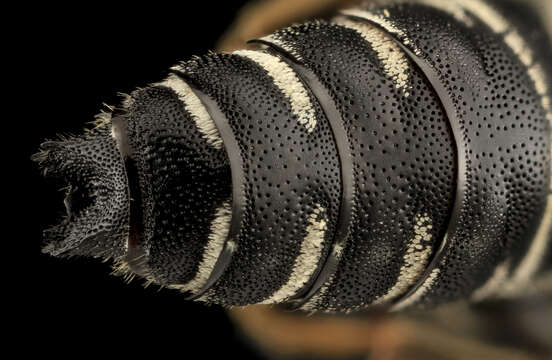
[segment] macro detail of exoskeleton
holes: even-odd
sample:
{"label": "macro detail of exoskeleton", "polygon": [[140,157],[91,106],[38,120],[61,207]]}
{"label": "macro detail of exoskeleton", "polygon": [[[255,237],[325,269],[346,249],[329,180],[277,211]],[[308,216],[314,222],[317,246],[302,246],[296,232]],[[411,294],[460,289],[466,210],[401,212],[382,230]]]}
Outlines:
{"label": "macro detail of exoskeleton", "polygon": [[44,143],[35,158],[47,174],[66,179],[69,187],[65,201],[67,216],[60,224],[45,231],[45,252],[58,256],[80,255],[114,259],[120,273],[135,274],[157,284],[181,290],[190,298],[223,305],[286,304],[303,310],[348,311],[377,306],[398,310],[411,306],[429,306],[464,298],[476,300],[516,294],[552,270],[551,122],[552,50],[544,30],[511,7],[501,6],[500,2],[474,0],[452,1],[393,1],[385,5],[347,9],[329,20],[295,25],[253,41],[258,48],[197,57],[172,67],[167,79],[135,91],[111,114],[103,114],[99,126],[80,137]]}

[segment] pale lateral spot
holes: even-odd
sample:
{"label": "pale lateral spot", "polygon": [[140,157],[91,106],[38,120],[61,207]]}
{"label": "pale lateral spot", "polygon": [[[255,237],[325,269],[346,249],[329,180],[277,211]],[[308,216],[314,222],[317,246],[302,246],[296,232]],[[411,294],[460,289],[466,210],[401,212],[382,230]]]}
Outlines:
{"label": "pale lateral spot", "polygon": [[[325,283],[312,298],[303,305],[300,309],[304,311],[312,311],[310,312],[318,311],[321,307],[322,301],[326,296],[326,295],[329,290],[335,279],[335,274],[332,274]],[[335,310],[335,309],[325,307],[322,311],[325,312],[331,312]]]}
{"label": "pale lateral spot", "polygon": [[528,71],[529,75],[535,84],[535,88],[538,94],[541,95],[546,95],[548,88],[545,79],[545,75],[541,65],[540,64],[536,64],[531,67],[530,67]]}
{"label": "pale lateral spot", "polygon": [[511,30],[505,35],[504,39],[506,43],[513,51],[517,55],[521,61],[526,67],[530,67],[533,62],[533,53],[529,48],[527,43],[523,39],[517,31]]}
{"label": "pale lateral spot", "polygon": [[432,223],[431,219],[426,214],[422,215],[417,215],[415,219],[414,230],[413,234],[408,244],[406,253],[403,257],[403,265],[401,266],[399,275],[395,284],[386,294],[377,298],[372,304],[380,304],[385,303],[407,292],[420,278],[428,265],[432,250],[432,235],[430,232],[432,228]]}
{"label": "pale lateral spot", "polygon": [[284,285],[267,299],[261,302],[263,304],[281,303],[301,290],[304,286],[311,278],[317,267],[321,257],[322,253],[324,238],[327,228],[327,222],[326,209],[317,203],[310,217],[308,226],[306,228],[306,235],[303,239],[299,255],[295,260],[289,279]]}
{"label": "pale lateral spot", "polygon": [[433,8],[441,10],[446,12],[454,17],[458,21],[464,24],[469,27],[473,27],[473,22],[472,18],[468,15],[463,7],[459,4],[453,1],[445,0],[416,0],[416,2],[433,7]]}
{"label": "pale lateral spot", "polygon": [[351,20],[340,17],[336,19],[336,23],[346,28],[356,31],[370,46],[376,53],[379,59],[383,65],[385,74],[393,80],[396,88],[402,90],[403,94],[407,97],[409,96],[410,81],[409,80],[409,64],[404,53],[393,39],[379,29],[366,23]]}
{"label": "pale lateral spot", "polygon": [[[198,270],[194,278],[185,284],[171,285],[168,287],[185,291],[198,292],[208,280],[221,253],[229,233],[232,215],[231,206],[231,200],[227,200],[216,211],[215,216],[210,226],[210,231],[207,244],[204,249],[202,259],[198,267]],[[231,241],[228,244],[232,250]]]}
{"label": "pale lateral spot", "polygon": [[293,115],[296,117],[298,122],[306,128],[309,133],[315,129],[317,121],[315,111],[312,105],[310,96],[305,87],[292,68],[289,66],[277,56],[272,55],[265,52],[248,50],[241,50],[233,52],[236,55],[250,59],[262,67],[267,72],[269,77],[274,81],[274,85],[279,89],[290,104]]}
{"label": "pale lateral spot", "polygon": [[341,243],[337,243],[336,245],[335,243],[333,250],[333,254],[334,254],[336,258],[340,259],[343,253],[344,247]]}
{"label": "pale lateral spot", "polygon": [[165,80],[155,85],[168,87],[174,91],[183,103],[185,108],[191,116],[203,138],[205,139],[207,143],[217,149],[223,149],[223,141],[214,122],[211,118],[201,101],[190,88],[189,85],[176,75],[172,74]]}
{"label": "pale lateral spot", "polygon": [[489,279],[480,287],[474,291],[471,297],[472,301],[481,301],[489,298],[496,294],[503,285],[507,279],[509,272],[510,265],[510,261],[506,260],[495,268],[495,270]]}
{"label": "pale lateral spot", "polygon": [[[551,251],[550,246],[550,242],[552,238],[552,194],[548,194],[546,206],[543,217],[537,231],[536,235],[533,239],[531,244],[525,256],[506,283],[502,292],[504,296],[516,295],[529,285],[533,276],[538,270],[541,265],[547,251]],[[549,187],[552,189],[552,175]]]}

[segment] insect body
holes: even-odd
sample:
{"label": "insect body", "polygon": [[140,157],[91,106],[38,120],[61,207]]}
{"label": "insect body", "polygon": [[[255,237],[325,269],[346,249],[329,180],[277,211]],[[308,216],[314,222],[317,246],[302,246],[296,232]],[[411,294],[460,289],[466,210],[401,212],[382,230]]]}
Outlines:
{"label": "insect body", "polygon": [[379,305],[398,310],[414,304],[431,305],[466,297],[483,298],[501,292],[513,292],[547,267],[552,224],[550,159],[551,109],[549,47],[542,46],[539,30],[484,1],[440,2],[425,0],[344,11],[331,21],[296,25],[255,41],[262,48],[196,58],[173,67],[166,80],[131,93],[120,112],[98,129],[79,138],[45,144],[36,158],[47,172],[67,178],[72,187],[66,199],[68,219],[45,233],[50,240],[44,250],[55,255],[86,255],[115,258],[122,270],[143,276],[150,281],[185,291],[191,298],[226,305],[245,305],[257,303],[288,303],[305,310],[346,311]]}

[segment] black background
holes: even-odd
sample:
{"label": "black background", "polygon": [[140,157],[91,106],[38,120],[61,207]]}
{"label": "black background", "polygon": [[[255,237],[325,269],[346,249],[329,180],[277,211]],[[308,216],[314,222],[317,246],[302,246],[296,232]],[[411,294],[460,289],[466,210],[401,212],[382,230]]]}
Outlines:
{"label": "black background", "polygon": [[130,93],[134,89],[162,79],[170,66],[193,55],[201,55],[213,48],[217,39],[230,24],[244,1],[203,1],[193,2],[183,1],[170,4],[150,2],[140,5],[136,2],[116,7],[111,3],[24,5],[17,15],[18,23],[5,32],[15,49],[17,68],[12,68],[19,88],[13,86],[14,103],[6,106],[16,110],[17,115],[4,120],[11,127],[4,131],[5,144],[10,144],[3,158],[15,161],[4,172],[5,178],[16,181],[13,187],[6,187],[13,203],[3,208],[8,211],[4,244],[16,245],[16,249],[3,252],[4,264],[9,264],[4,277],[16,283],[5,286],[5,297],[13,301],[5,310],[4,317],[17,320],[4,323],[8,332],[8,345],[16,345],[19,357],[37,352],[42,356],[71,357],[125,355],[131,356],[155,354],[155,358],[167,358],[163,354],[175,354],[180,358],[217,358],[223,351],[225,356],[254,359],[256,355],[246,344],[220,307],[185,301],[178,292],[153,286],[144,289],[141,279],[126,285],[122,278],[111,276],[110,264],[91,259],[56,259],[40,253],[41,231],[59,220],[63,211],[63,192],[58,191],[59,185],[43,179],[37,167],[29,158],[45,138],[54,138],[59,134],[80,134],[87,123],[93,120],[104,104],[119,104],[118,92]]}

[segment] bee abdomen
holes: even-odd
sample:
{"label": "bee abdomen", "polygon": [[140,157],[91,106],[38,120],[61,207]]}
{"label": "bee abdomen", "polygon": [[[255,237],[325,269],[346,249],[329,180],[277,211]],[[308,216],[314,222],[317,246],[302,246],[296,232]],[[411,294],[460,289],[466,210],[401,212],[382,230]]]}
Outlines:
{"label": "bee abdomen", "polygon": [[123,127],[118,141],[129,145],[120,153],[127,162],[127,175],[139,184],[131,187],[131,229],[125,261],[134,271],[155,282],[185,291],[191,298],[222,304],[289,303],[306,310],[346,311],[380,304],[399,309],[415,304],[432,305],[471,296],[482,297],[517,283],[539,270],[550,238],[550,118],[549,66],[541,64],[543,54],[493,7],[478,1],[440,3],[422,0],[371,9],[352,9],[328,22],[314,22],[293,26],[256,41],[264,48],[203,56],[175,66],[166,80],[133,93],[117,126]]}

